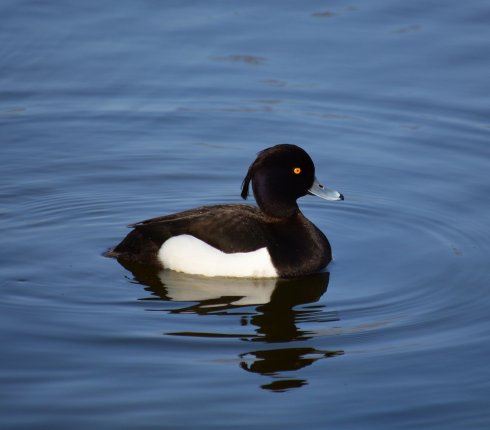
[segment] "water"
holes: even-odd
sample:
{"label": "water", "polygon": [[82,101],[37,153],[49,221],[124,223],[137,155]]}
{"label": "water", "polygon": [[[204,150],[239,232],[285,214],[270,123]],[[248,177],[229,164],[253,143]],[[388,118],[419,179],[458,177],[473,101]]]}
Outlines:
{"label": "water", "polygon": [[[483,429],[490,425],[489,311],[489,118],[488,51],[490,7],[486,1],[412,3],[382,0],[366,3],[338,2],[129,2],[41,2],[3,0],[0,5],[0,158],[0,217],[2,227],[0,329],[1,428],[123,428],[151,429],[242,428],[374,428]],[[318,178],[347,196],[344,202],[328,203],[307,196],[300,203],[305,214],[329,236],[336,257],[327,274],[290,281],[213,280],[168,272],[129,271],[100,254],[127,234],[125,224],[205,204],[239,201],[239,185],[257,150],[283,142],[299,144],[314,157]]]}

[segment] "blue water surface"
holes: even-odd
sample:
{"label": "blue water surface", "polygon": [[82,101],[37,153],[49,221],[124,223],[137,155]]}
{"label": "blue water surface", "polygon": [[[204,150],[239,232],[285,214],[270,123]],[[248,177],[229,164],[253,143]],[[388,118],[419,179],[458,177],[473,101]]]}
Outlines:
{"label": "blue water surface", "polygon": [[[490,71],[490,3],[480,0],[466,2],[378,0],[368,2],[322,1],[178,1],[1,1],[0,8],[0,219],[2,227],[0,254],[0,427],[8,429],[277,429],[298,428],[319,429],[484,429],[490,425],[490,408],[489,241]],[[240,184],[257,151],[279,143],[299,144],[314,157],[319,180],[345,194],[344,202],[329,203],[309,196],[299,201],[303,212],[330,238],[335,258],[326,273],[289,281],[206,278],[165,271],[160,273],[124,267],[101,254],[127,234],[127,223],[206,204],[239,202]]]}

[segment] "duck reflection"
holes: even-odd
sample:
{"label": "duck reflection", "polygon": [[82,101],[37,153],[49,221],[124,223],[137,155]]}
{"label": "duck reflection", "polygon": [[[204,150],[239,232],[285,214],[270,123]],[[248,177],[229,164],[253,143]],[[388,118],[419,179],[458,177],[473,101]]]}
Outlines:
{"label": "duck reflection", "polygon": [[[144,284],[153,297],[142,300],[162,300],[178,303],[186,303],[185,306],[170,309],[170,313],[194,313],[202,315],[232,315],[239,318],[240,327],[253,328],[253,333],[212,333],[200,331],[166,333],[170,335],[201,337],[235,337],[247,342],[278,343],[309,340],[315,333],[300,328],[297,324],[305,322],[329,322],[338,321],[338,316],[332,312],[326,312],[323,305],[314,305],[328,289],[329,273],[320,273],[297,279],[270,279],[214,278],[202,277],[165,270],[159,271],[145,266],[124,264],[139,283]],[[321,351],[311,347],[299,347],[297,348],[278,348],[256,349],[239,355],[240,367],[249,372],[261,374],[273,378],[270,383],[262,385],[265,390],[284,391],[306,385],[308,381],[284,376],[289,372],[295,372],[321,359],[341,355],[344,351]],[[255,311],[246,307],[255,306]]]}
{"label": "duck reflection", "polygon": [[277,391],[285,391],[292,388],[297,388],[307,384],[307,380],[283,378],[282,374],[286,372],[296,371],[312,364],[319,359],[332,357],[343,355],[343,351],[321,351],[314,348],[305,347],[303,348],[291,348],[253,351],[240,355],[242,369],[251,372],[270,376],[274,379],[271,383],[262,385],[262,388]]}

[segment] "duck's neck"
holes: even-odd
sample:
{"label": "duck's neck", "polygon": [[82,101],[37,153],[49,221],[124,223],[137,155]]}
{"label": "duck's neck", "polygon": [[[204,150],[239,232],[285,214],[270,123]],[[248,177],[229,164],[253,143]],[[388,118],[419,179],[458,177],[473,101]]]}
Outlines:
{"label": "duck's neck", "polygon": [[272,217],[277,218],[289,218],[299,213],[299,208],[297,204],[292,205],[288,204],[284,204],[281,202],[264,202],[256,199],[259,206],[263,212]]}
{"label": "duck's neck", "polygon": [[299,213],[300,211],[295,199],[282,193],[280,188],[271,188],[267,189],[255,183],[253,185],[254,197],[260,209],[268,215],[275,218],[288,218]]}

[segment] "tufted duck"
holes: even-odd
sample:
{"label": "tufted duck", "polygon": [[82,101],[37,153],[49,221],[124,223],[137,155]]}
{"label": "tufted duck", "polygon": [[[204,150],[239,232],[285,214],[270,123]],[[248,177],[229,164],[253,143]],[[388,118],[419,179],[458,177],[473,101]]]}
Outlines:
{"label": "tufted duck", "polygon": [[289,278],[310,274],[325,268],[331,260],[331,247],[325,235],[301,213],[296,200],[307,194],[312,194],[327,200],[343,200],[342,194],[321,185],[315,177],[315,167],[309,155],[300,147],[289,144],[281,144],[261,151],[250,167],[242,184],[241,198],[247,198],[251,184],[258,207],[240,204],[232,204],[207,206],[144,221],[129,226],[134,228],[124,240],[106,254],[119,260],[151,265],[188,273],[209,276],[252,277],[278,277]]}

